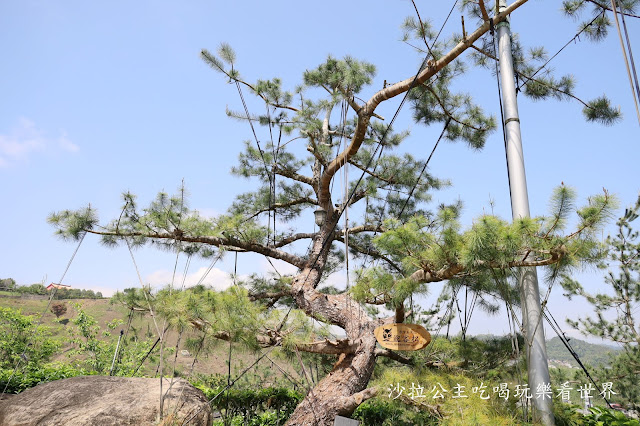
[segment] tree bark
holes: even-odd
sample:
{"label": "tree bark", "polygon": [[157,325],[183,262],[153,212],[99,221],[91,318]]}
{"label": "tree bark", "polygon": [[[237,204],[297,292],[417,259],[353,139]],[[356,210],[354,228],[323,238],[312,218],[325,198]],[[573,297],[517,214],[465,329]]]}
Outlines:
{"label": "tree bark", "polygon": [[375,389],[365,389],[374,370],[376,355],[376,340],[373,332],[379,321],[372,320],[360,305],[347,294],[325,295],[316,290],[325,265],[331,244],[323,242],[332,239],[333,220],[329,220],[314,238],[307,264],[296,277],[292,284],[292,294],[298,307],[310,316],[343,328],[351,344],[348,353],[341,353],[331,372],[315,386],[298,406],[288,421],[286,425],[333,425],[336,415],[350,415],[361,402],[375,395]]}
{"label": "tree bark", "polygon": [[333,425],[336,415],[350,416],[361,402],[375,395],[375,389],[365,389],[370,379],[374,369],[376,340],[373,334],[373,322],[367,319],[364,325],[362,339],[359,346],[354,354],[341,354],[331,372],[320,381],[316,387],[312,389],[298,406],[285,425]]}

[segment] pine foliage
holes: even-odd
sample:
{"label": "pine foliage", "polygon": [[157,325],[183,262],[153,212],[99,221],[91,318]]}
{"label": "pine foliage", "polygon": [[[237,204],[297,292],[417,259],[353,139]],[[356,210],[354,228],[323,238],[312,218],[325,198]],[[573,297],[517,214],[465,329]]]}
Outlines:
{"label": "pine foliage", "polygon": [[595,310],[595,316],[581,318],[577,321],[567,320],[571,325],[586,335],[596,336],[622,345],[623,349],[621,354],[612,359],[610,369],[600,372],[603,377],[616,377],[618,385],[627,402],[636,404],[640,393],[637,378],[640,373],[640,327],[637,317],[637,313],[640,306],[640,232],[633,226],[640,214],[640,196],[635,205],[626,209],[624,214],[617,222],[617,234],[608,238],[609,255],[602,267],[608,267],[608,271],[604,278],[604,290],[593,294],[586,292],[580,284],[569,276],[564,277],[562,283],[569,296],[578,295],[585,297]]}

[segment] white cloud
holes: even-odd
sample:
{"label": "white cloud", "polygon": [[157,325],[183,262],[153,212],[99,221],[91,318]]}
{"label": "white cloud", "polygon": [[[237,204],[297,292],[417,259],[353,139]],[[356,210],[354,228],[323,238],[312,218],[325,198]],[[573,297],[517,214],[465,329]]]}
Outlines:
{"label": "white cloud", "polygon": [[22,117],[18,119],[18,124],[7,134],[0,134],[0,167],[6,167],[16,162],[27,160],[31,155],[39,153],[72,152],[77,152],[80,148],[70,140],[63,130],[58,137],[49,137],[41,130],[37,128],[34,122],[26,118]]}
{"label": "white cloud", "polygon": [[[203,278],[208,268],[202,267],[196,271],[187,275],[186,278],[177,273],[173,284],[174,288],[181,288],[184,281],[185,287],[191,287],[198,284],[202,278],[202,284],[212,287],[217,290],[224,290],[233,285],[233,281],[229,273],[215,267],[211,269],[204,279]],[[157,270],[146,277],[145,282],[154,287],[163,287],[172,283],[173,272],[168,270]],[[237,277],[241,280],[243,276]]]}

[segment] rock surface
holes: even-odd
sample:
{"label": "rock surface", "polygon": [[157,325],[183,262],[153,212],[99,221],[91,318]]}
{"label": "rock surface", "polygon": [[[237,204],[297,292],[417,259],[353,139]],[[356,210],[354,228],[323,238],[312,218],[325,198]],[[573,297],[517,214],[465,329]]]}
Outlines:
{"label": "rock surface", "polygon": [[162,391],[165,396],[163,406],[164,422],[159,421],[160,379],[112,377],[104,376],[80,376],[41,384],[0,402],[0,425],[7,426],[55,425],[76,426],[102,426],[175,424],[182,425],[209,425],[211,421],[211,411],[205,394],[182,379],[174,379],[172,386],[170,379],[164,379]]}

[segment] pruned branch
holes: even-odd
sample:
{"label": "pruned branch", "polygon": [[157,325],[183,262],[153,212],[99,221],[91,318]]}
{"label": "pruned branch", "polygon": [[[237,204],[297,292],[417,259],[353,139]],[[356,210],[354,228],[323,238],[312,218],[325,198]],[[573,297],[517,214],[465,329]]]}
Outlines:
{"label": "pruned branch", "polygon": [[481,12],[482,17],[485,22],[487,22],[489,21],[489,17],[483,0],[478,0],[478,4]]}
{"label": "pruned branch", "polygon": [[306,352],[324,354],[331,354],[354,353],[358,345],[348,339],[341,339],[334,341],[326,339],[325,340],[307,343],[299,343],[295,345],[298,350]]}
{"label": "pruned branch", "polygon": [[311,153],[317,161],[325,167],[326,167],[327,163],[327,160],[319,153],[316,145],[312,138],[311,141],[311,145],[307,146],[307,151]]}
{"label": "pruned branch", "polygon": [[378,388],[372,387],[356,393],[347,398],[342,402],[342,406],[338,410],[338,414],[350,414],[361,404],[365,401],[372,398],[376,396],[378,392]]}
{"label": "pruned branch", "polygon": [[176,241],[195,243],[200,243],[218,247],[224,246],[233,249],[255,252],[266,256],[284,261],[300,268],[304,267],[305,263],[304,259],[296,255],[279,250],[273,247],[267,246],[253,242],[247,242],[231,237],[202,237],[204,236],[192,237],[179,232],[163,233],[121,232],[98,231],[91,229],[84,229],[85,232],[98,235],[121,238],[134,237],[140,237],[154,239],[168,239]]}
{"label": "pruned branch", "polygon": [[[281,339],[277,337],[277,333],[271,333],[270,335],[266,335],[258,334],[255,336],[257,341],[260,346],[264,348],[278,345],[280,343]],[[193,318],[189,320],[189,321],[193,327],[201,331],[208,327],[212,326],[207,320]],[[211,334],[211,337],[221,340],[230,341],[232,337],[228,331],[218,331]]]}
{"label": "pruned branch", "polygon": [[[354,96],[349,96],[342,88],[338,88],[343,95],[349,106],[353,109],[356,114],[362,109],[362,105],[358,104],[353,97]],[[383,121],[385,120],[384,117],[377,115],[379,114],[373,113],[373,117],[377,118]]]}
{"label": "pruned branch", "polygon": [[365,298],[364,303],[371,305],[384,305],[390,302],[392,300],[391,299],[387,293],[383,292],[373,296],[374,297],[366,299]]}

